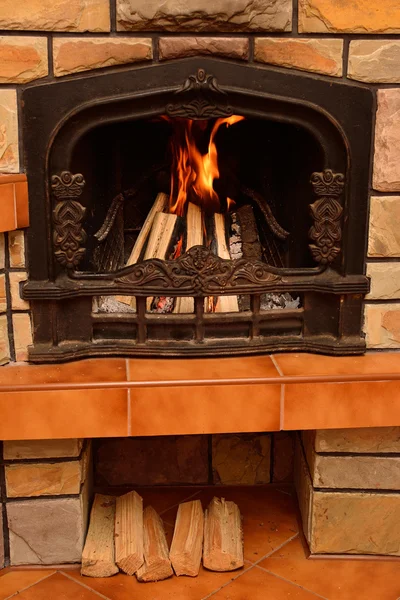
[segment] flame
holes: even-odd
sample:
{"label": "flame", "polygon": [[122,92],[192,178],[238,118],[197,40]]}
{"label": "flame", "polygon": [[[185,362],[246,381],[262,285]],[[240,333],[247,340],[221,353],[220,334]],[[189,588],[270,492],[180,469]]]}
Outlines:
{"label": "flame", "polygon": [[[195,121],[186,119],[179,122],[181,126],[171,140],[174,164],[171,173],[170,212],[183,216],[188,199],[188,195],[191,194],[191,201],[195,201],[207,212],[218,212],[220,208],[219,198],[213,187],[214,180],[219,178],[218,155],[215,139],[219,128],[223,125],[230,126],[244,119],[243,116],[233,115],[226,118],[220,118],[215,121],[210,135],[207,152],[203,155],[196,145],[194,127]],[[228,208],[233,200],[228,200]]]}
{"label": "flame", "polygon": [[236,202],[232,199],[228,197],[227,198],[227,204],[228,212],[236,206]]}

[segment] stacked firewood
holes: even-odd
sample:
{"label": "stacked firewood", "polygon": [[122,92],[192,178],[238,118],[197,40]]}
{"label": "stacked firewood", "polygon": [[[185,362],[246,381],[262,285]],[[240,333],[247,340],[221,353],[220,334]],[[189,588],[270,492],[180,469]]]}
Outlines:
{"label": "stacked firewood", "polygon": [[235,503],[214,497],[204,514],[200,499],[179,504],[172,542],[169,550],[161,518],[152,507],[148,505],[143,511],[143,499],[134,491],[120,497],[107,496],[96,494],[91,512],[89,529],[82,555],[81,574],[93,577],[109,577],[121,571],[129,575],[136,575],[138,581],[143,582],[159,581],[171,577],[174,573],[178,576],[185,575],[194,577],[198,575],[202,559],[204,568],[214,571],[230,571],[243,567],[243,539],[240,510]]}

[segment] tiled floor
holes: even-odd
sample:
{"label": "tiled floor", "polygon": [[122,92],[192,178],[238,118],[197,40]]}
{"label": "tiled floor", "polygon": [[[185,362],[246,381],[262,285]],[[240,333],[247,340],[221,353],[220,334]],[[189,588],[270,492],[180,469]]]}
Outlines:
{"label": "tiled floor", "polygon": [[[314,600],[318,599],[335,600],[400,600],[400,562],[376,560],[307,560],[300,536],[295,498],[289,488],[224,488],[224,496],[237,502],[242,512],[245,544],[245,568],[231,573],[214,573],[202,569],[198,578],[176,577],[153,584],[139,584],[134,577],[120,575],[106,579],[94,579],[81,577],[78,569],[6,569],[0,572],[0,600],[12,598],[19,600],[143,600],[202,600]],[[162,514],[169,544],[178,503],[189,497],[201,498],[204,508],[216,490],[205,489],[200,491],[184,488],[156,490],[139,490],[146,505],[150,503]]]}

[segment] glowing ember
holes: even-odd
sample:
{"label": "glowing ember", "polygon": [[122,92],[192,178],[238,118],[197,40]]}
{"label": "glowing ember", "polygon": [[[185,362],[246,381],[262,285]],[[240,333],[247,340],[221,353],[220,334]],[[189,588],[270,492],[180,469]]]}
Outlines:
{"label": "glowing ember", "polygon": [[[198,121],[188,120],[188,119],[176,121],[176,126],[171,142],[174,163],[171,172],[170,212],[174,213],[180,216],[184,215],[189,196],[191,201],[197,202],[205,212],[219,212],[221,208],[219,198],[213,187],[214,180],[219,179],[218,156],[215,138],[219,128],[223,125],[230,126],[244,119],[242,116],[234,115],[230,117],[217,119],[212,129],[209,140],[207,152],[203,155],[196,145],[195,134],[202,129]],[[228,198],[228,209],[233,201]]]}

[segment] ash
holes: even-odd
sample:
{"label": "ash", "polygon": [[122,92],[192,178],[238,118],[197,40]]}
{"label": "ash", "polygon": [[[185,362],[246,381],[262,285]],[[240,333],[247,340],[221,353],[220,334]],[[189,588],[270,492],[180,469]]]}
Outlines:
{"label": "ash", "polygon": [[133,307],[123,302],[121,302],[114,296],[105,296],[97,299],[97,308],[95,305],[93,308],[94,312],[117,313],[134,313],[137,311]]}
{"label": "ash", "polygon": [[299,308],[300,304],[300,297],[294,298],[288,293],[280,294],[270,293],[268,294],[263,294],[261,297],[261,310],[284,309],[295,309]]}

